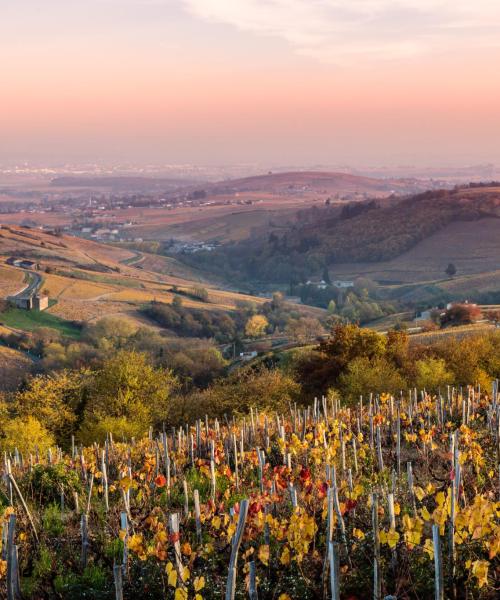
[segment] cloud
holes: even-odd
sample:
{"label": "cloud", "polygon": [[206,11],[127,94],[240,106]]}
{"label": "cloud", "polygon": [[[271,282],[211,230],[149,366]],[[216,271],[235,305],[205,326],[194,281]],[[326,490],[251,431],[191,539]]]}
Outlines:
{"label": "cloud", "polygon": [[398,60],[434,52],[462,50],[468,48],[500,45],[500,0],[387,0],[181,0],[186,9],[194,16],[209,22],[231,25],[241,30],[282,39],[289,43],[297,53],[326,62],[346,63],[355,61]]}

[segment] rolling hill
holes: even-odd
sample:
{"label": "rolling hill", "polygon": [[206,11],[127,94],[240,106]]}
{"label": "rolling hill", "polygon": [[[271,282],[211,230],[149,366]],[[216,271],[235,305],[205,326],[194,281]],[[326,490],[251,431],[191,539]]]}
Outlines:
{"label": "rolling hill", "polygon": [[[107,315],[118,315],[141,325],[146,322],[142,309],[154,300],[169,304],[177,297],[181,297],[183,307],[216,313],[231,313],[243,300],[261,304],[267,299],[221,289],[203,279],[196,270],[187,268],[171,258],[132,251],[66,235],[55,235],[41,230],[5,225],[0,229],[0,298],[4,298],[20,290],[24,285],[28,271],[6,264],[7,258],[11,256],[20,257],[35,261],[39,267],[38,273],[42,276],[41,291],[50,297],[52,304],[45,313],[36,313],[38,319],[26,318],[31,314],[17,309],[3,314],[3,319],[10,328],[26,330],[44,326],[58,328],[64,333],[67,322],[90,322]],[[193,291],[195,287],[200,285],[200,279],[207,293],[206,299],[199,299]],[[307,307],[299,308],[306,314],[323,312]]]}
{"label": "rolling hill", "polygon": [[[437,190],[381,202],[375,201],[339,206],[314,207],[300,211],[290,224],[236,243],[227,244],[207,257],[200,253],[189,261],[200,268],[211,269],[219,273],[245,274],[250,280],[272,283],[300,282],[322,274],[327,267],[333,278],[355,278],[361,276],[369,277],[384,285],[417,284],[426,283],[440,286],[445,293],[461,293],[469,287],[479,291],[500,290],[497,272],[500,252],[500,187],[496,185],[472,185],[450,190]],[[456,262],[459,276],[452,281],[445,280],[444,270],[449,262]],[[478,277],[460,283],[461,277]]]}
{"label": "rolling hill", "polygon": [[226,182],[220,182],[209,185],[208,189],[211,193],[260,192],[265,191],[273,193],[289,194],[295,192],[302,192],[313,191],[328,194],[338,193],[343,194],[354,193],[376,195],[387,195],[391,193],[407,193],[417,190],[422,190],[423,183],[415,179],[399,179],[393,178],[381,179],[339,172],[305,171],[296,171],[294,172],[270,173],[263,175],[231,180]]}

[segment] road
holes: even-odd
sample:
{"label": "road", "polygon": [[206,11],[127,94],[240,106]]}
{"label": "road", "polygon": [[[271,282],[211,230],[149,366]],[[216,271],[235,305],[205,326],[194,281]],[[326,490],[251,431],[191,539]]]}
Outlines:
{"label": "road", "polygon": [[15,298],[30,296],[31,297],[35,295],[39,290],[43,282],[42,276],[38,273],[34,271],[23,270],[28,274],[30,278],[29,282],[22,290],[15,294],[10,297]]}

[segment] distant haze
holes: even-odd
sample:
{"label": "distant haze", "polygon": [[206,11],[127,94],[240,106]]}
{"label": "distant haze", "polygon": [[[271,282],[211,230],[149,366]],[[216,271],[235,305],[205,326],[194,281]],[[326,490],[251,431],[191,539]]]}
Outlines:
{"label": "distant haze", "polygon": [[500,162],[500,2],[494,0],[211,0],[1,0],[0,5],[0,160],[112,160],[234,164],[247,161],[274,164],[349,164],[358,166],[378,164],[455,165]]}

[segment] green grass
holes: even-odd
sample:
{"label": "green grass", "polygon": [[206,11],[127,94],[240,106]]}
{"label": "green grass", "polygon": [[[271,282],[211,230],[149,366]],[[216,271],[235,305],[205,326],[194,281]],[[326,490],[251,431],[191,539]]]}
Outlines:
{"label": "green grass", "polygon": [[76,339],[80,337],[81,333],[80,329],[70,322],[44,311],[29,311],[16,308],[9,308],[8,310],[0,314],[0,322],[9,327],[20,329],[26,331],[32,331],[39,328],[44,327],[55,329],[65,336]]}

